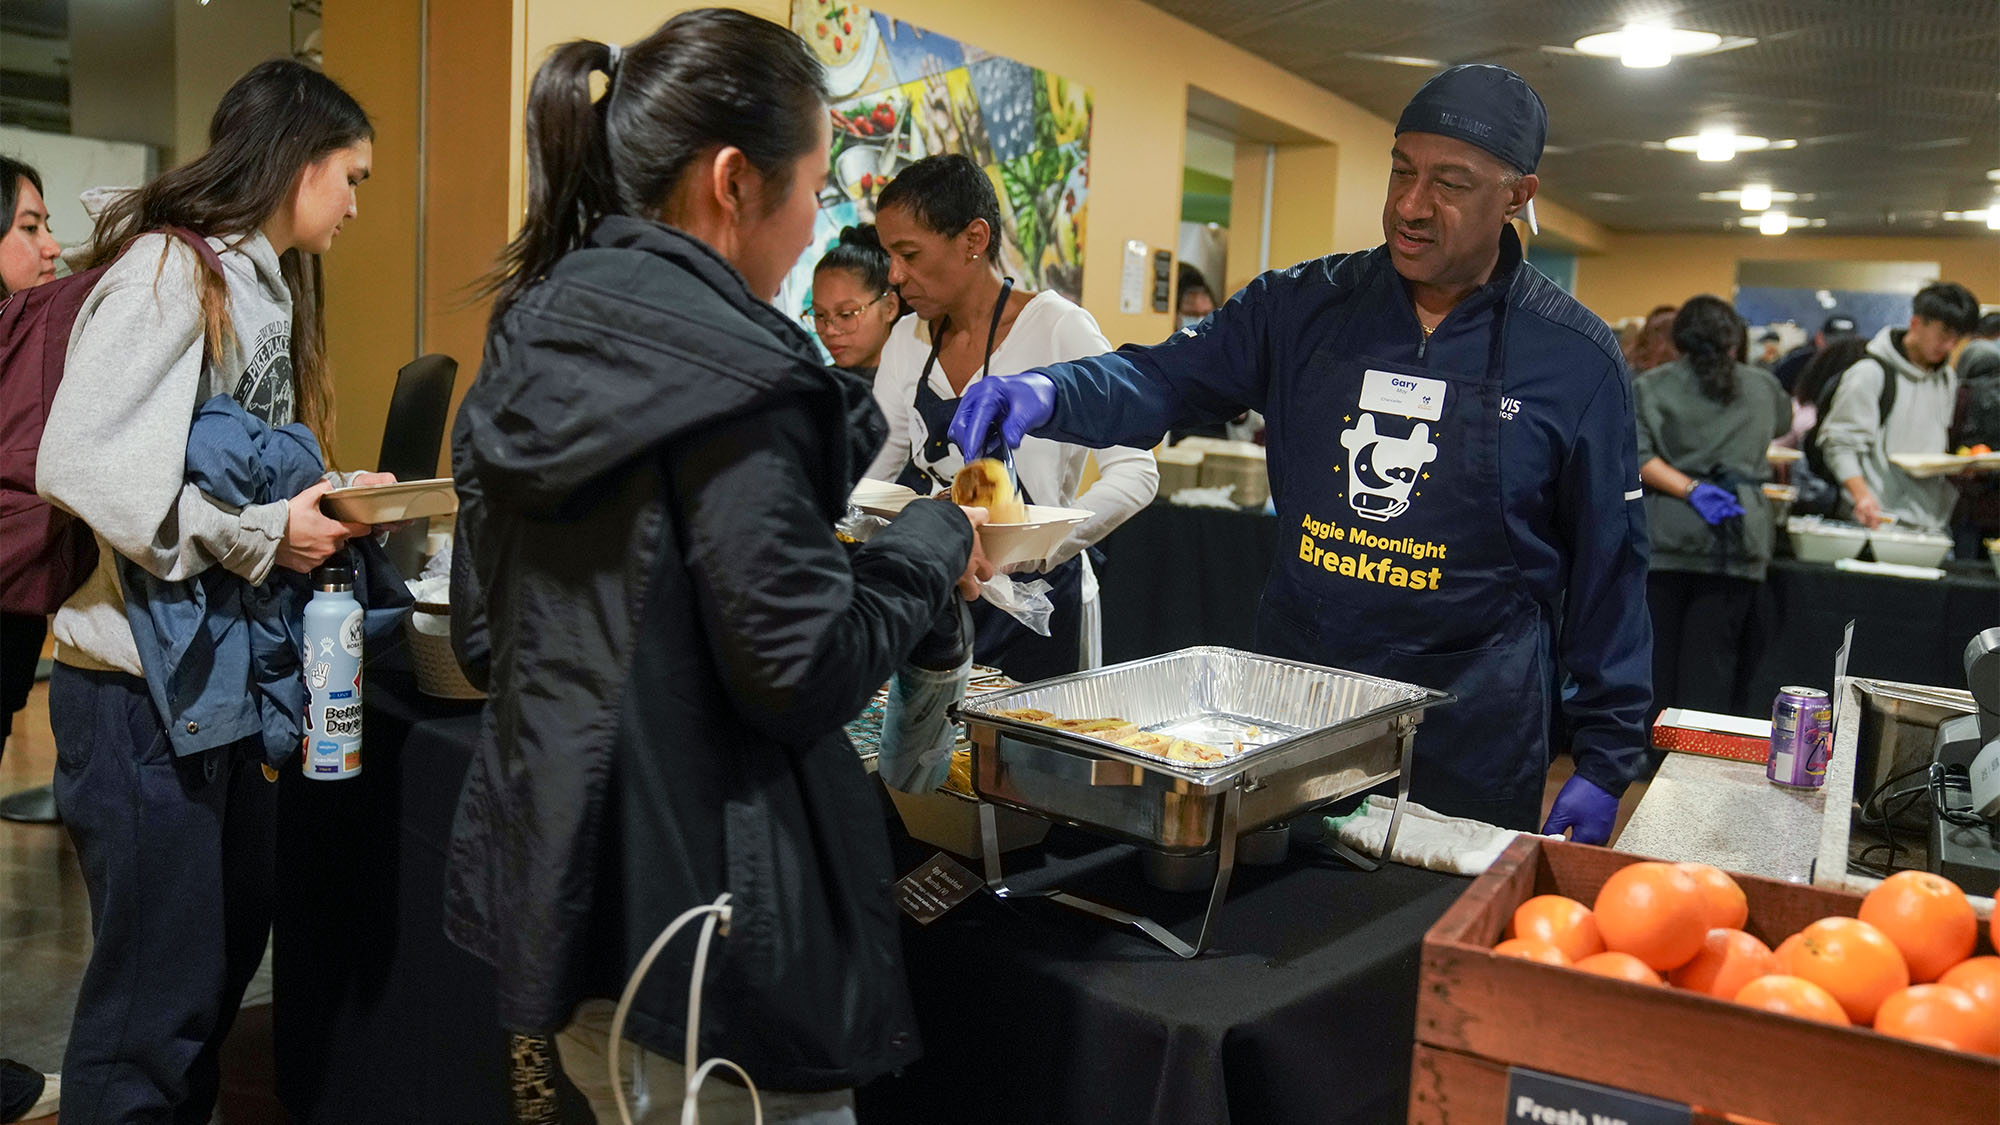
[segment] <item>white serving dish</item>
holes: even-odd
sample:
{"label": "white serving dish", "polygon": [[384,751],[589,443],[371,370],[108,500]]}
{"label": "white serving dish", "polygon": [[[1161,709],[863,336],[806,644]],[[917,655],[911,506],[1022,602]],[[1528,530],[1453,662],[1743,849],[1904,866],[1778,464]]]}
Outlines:
{"label": "white serving dish", "polygon": [[1876,561],[1914,567],[1935,568],[1942,562],[1952,546],[1951,537],[1940,533],[1905,531],[1888,528],[1877,528],[1869,533],[1870,548]]}
{"label": "white serving dish", "polygon": [[423,480],[329,490],[321,502],[322,509],[337,519],[357,523],[378,524],[455,514],[458,506],[452,478],[435,478]]}
{"label": "white serving dish", "polygon": [[[1048,558],[1074,528],[1094,514],[1087,510],[1030,504],[1026,506],[1028,519],[1023,522],[1008,524],[990,523],[980,528],[980,539],[988,559],[996,568]],[[850,505],[870,514],[890,518],[921,496],[905,486],[864,478],[850,494]]]}
{"label": "white serving dish", "polygon": [[979,529],[981,544],[988,559],[996,568],[1044,559],[1051,555],[1073,530],[1093,514],[1087,510],[1027,504],[1028,521],[1014,524],[987,524]]}
{"label": "white serving dish", "polygon": [[1868,541],[1868,531],[1856,525],[1821,520],[1816,517],[1794,517],[1786,525],[1795,557],[1807,562],[1832,562],[1857,556]]}
{"label": "white serving dish", "polygon": [[849,501],[850,505],[870,514],[890,518],[899,513],[909,503],[920,498],[920,494],[906,486],[864,477],[851,492]]}

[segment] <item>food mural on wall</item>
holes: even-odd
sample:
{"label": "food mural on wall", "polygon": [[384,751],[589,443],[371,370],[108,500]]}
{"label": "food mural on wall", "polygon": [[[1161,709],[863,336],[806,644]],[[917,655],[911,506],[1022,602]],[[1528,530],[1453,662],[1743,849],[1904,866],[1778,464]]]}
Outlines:
{"label": "food mural on wall", "polygon": [[792,0],[792,26],[825,64],[833,103],[829,182],[822,194],[814,238],[779,297],[780,308],[804,308],[809,295],[811,269],[845,226],[872,220],[878,190],[902,168],[931,154],[960,151],[979,163],[993,182],[1002,209],[1002,269],[1029,288],[1055,290],[1074,302],[1081,299],[1092,97],[1084,85],[931,32],[861,5],[820,0]]}

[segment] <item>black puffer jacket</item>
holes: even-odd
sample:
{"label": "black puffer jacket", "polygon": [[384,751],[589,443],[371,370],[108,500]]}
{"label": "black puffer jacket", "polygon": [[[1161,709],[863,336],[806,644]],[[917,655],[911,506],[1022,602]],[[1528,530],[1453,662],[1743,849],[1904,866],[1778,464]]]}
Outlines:
{"label": "black puffer jacket", "polygon": [[[454,829],[446,908],[450,936],[499,968],[501,1018],[513,1031],[548,1032],[567,1022],[580,999],[616,996],[647,945],[680,911],[731,892],[737,913],[711,955],[701,1049],[739,1061],[760,1084],[791,1091],[849,1086],[905,1064],[919,1053],[900,953],[887,844],[871,782],[841,730],[948,606],[972,543],[969,524],[950,504],[918,502],[862,548],[843,547],[831,529],[885,428],[864,382],[819,364],[802,329],[751,294],[741,276],[703,244],[655,222],[612,217],[497,321],[454,430],[454,469],[460,491],[454,616],[483,604],[485,627],[460,654],[491,696]],[[636,1001],[628,1035],[679,1059],[692,931],[657,961]]]}

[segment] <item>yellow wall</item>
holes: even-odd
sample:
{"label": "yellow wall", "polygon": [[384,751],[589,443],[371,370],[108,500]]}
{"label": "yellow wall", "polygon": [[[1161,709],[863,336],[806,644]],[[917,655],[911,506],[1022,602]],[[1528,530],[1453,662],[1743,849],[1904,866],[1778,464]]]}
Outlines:
{"label": "yellow wall", "polygon": [[338,423],[331,459],[342,469],[374,469],[396,372],[416,355],[416,282],[418,47],[420,0],[343,0],[326,8],[322,36],[326,72],[362,104],[375,125],[373,173],[357,194],[357,218],[348,222],[333,249],[325,257],[327,354],[335,382]]}
{"label": "yellow wall", "polygon": [[[510,144],[521,115],[515,0],[429,0],[429,96],[427,146],[424,351],[450,355],[460,362],[453,409],[472,381],[481,355],[490,302],[475,295],[477,282],[511,234],[514,216],[512,177],[519,172]],[[449,473],[449,449],[441,452],[441,471]]]}
{"label": "yellow wall", "polygon": [[[1160,339],[1173,329],[1173,313],[1120,314],[1117,296],[1123,242],[1136,238],[1158,248],[1177,244],[1188,83],[1195,81],[1208,92],[1339,146],[1317,169],[1331,217],[1310,253],[1369,247],[1380,241],[1379,212],[1392,124],[1137,0],[1018,0],[1003,4],[982,0],[903,0],[877,9],[938,32],[1090,85],[1095,99],[1091,160],[1091,194],[1083,301],[1113,342]],[[697,5],[653,0],[520,0],[524,7],[526,73],[557,43],[579,36],[625,42],[641,37],[675,12]],[[791,6],[784,0],[761,0],[736,6],[787,23]],[[1308,255],[1302,249],[1280,254],[1274,229],[1273,265],[1284,265]]]}
{"label": "yellow wall", "polygon": [[1735,288],[1737,263],[1742,260],[1790,260],[1937,261],[1941,278],[1963,284],[1984,302],[2000,302],[2000,238],[1985,236],[1950,238],[1852,237],[1796,234],[1772,237],[1756,234],[1688,235],[1607,233],[1602,240],[1603,253],[1578,257],[1577,298],[1606,320],[1642,315],[1658,304],[1676,304],[1695,294],[1707,293],[1730,298]]}

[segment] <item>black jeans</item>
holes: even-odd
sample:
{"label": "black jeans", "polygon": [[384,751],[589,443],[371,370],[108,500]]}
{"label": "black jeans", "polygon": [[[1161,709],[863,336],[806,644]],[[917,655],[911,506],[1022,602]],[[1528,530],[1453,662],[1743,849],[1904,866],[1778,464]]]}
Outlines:
{"label": "black jeans", "polygon": [[62,1116],[66,1125],[118,1122],[206,1123],[215,1104],[219,1081],[218,1052],[267,945],[273,901],[275,785],[262,775],[262,745],[254,738],[185,758],[174,755],[143,681],[127,674],[86,671],[57,663],[50,684],[50,717],[58,752],[54,794],[78,854],[91,905],[94,947],[81,984],[63,1067]]}
{"label": "black jeans", "polygon": [[1654,706],[1648,723],[1667,707],[1683,707],[1725,714],[1743,714],[1746,634],[1760,583],[1749,579],[1687,572],[1653,571],[1648,575],[1648,596],[1654,635]]}

